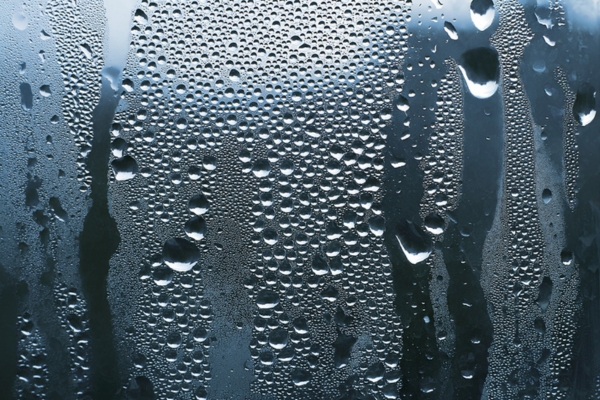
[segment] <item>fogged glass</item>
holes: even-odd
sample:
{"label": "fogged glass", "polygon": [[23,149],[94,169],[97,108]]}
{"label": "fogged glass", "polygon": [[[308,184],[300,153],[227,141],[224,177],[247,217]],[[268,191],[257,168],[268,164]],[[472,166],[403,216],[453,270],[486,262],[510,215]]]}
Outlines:
{"label": "fogged glass", "polygon": [[600,399],[600,144],[595,92],[600,85],[600,4],[595,0],[471,0],[73,0],[4,0],[0,21],[0,208],[0,399]]}

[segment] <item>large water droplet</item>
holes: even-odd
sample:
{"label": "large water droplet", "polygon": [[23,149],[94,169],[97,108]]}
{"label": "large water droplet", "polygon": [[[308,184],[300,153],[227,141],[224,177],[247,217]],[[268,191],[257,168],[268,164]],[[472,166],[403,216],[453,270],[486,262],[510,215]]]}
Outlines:
{"label": "large water droplet", "polygon": [[275,230],[271,228],[268,228],[263,231],[263,239],[267,244],[272,245],[276,244],[278,240],[279,236],[276,230]]}
{"label": "large water droplet", "polygon": [[383,363],[379,362],[370,366],[367,370],[365,374],[366,379],[374,383],[378,382],[382,380],[384,376],[385,370]]}
{"label": "large water droplet", "polygon": [[40,88],[40,95],[44,97],[50,97],[52,93],[49,85],[42,85]]}
{"label": "large water droplet", "polygon": [[164,266],[159,266],[153,271],[152,275],[154,283],[159,286],[165,286],[172,282],[173,274],[173,270]]}
{"label": "large water droplet", "polygon": [[494,49],[486,47],[481,47],[469,50],[462,54],[460,62],[458,66],[465,80],[469,91],[474,97],[482,99],[488,98],[495,94],[499,86],[499,64],[498,53]]}
{"label": "large water droplet", "polygon": [[204,386],[201,385],[197,387],[194,392],[194,396],[196,400],[207,400],[208,398],[208,393]]}
{"label": "large water droplet", "polygon": [[191,212],[197,215],[201,215],[207,212],[210,206],[208,199],[202,194],[200,194],[192,197],[189,201],[188,206]]}
{"label": "large water droplet", "polygon": [[299,334],[303,335],[307,334],[309,330],[308,325],[308,323],[305,317],[298,317],[293,320],[292,325],[295,332]]}
{"label": "large water droplet", "polygon": [[134,15],[134,21],[139,24],[147,24],[148,22],[148,17],[145,12],[140,9],[137,9]]}
{"label": "large water droplet", "polygon": [[546,189],[543,190],[542,195],[542,199],[544,203],[544,204],[548,204],[551,200],[552,198],[552,194],[551,190],[546,188]]}
{"label": "large water droplet", "polygon": [[291,374],[292,382],[297,386],[303,386],[309,383],[311,377],[309,372],[303,369],[294,369]]}
{"label": "large water droplet", "polygon": [[232,81],[235,82],[239,82],[241,78],[240,75],[239,71],[235,69],[232,69],[230,72],[229,76]]}
{"label": "large water droplet", "polygon": [[399,95],[396,100],[396,105],[397,109],[401,111],[406,112],[408,111],[410,107],[409,102],[407,98],[401,95]]}
{"label": "large water droplet", "polygon": [[265,289],[259,292],[256,299],[258,308],[263,309],[268,309],[273,308],[279,304],[280,300],[279,295],[275,292],[271,290]]}
{"label": "large water droplet", "polygon": [[29,19],[27,15],[23,12],[22,11],[18,11],[13,14],[12,19],[13,26],[18,30],[24,30],[28,27]]}
{"label": "large water droplet", "polygon": [[260,178],[265,177],[269,175],[271,170],[271,165],[268,160],[264,159],[255,160],[252,171],[255,176]]}
{"label": "large water droplet", "polygon": [[137,163],[133,157],[128,155],[123,157],[113,160],[111,164],[116,180],[121,181],[127,180],[131,179],[135,177],[138,171]]}
{"label": "large water droplet", "polygon": [[320,253],[316,253],[313,259],[311,267],[312,270],[315,275],[324,275],[328,273],[329,271],[329,266],[326,259]]}
{"label": "large water droplet", "polygon": [[174,270],[180,272],[185,272],[190,270],[199,260],[200,256],[200,252],[197,247],[186,239],[178,238],[171,238],[164,243],[163,250],[163,257],[165,264]]}
{"label": "large water droplet", "polygon": [[552,293],[553,285],[552,280],[548,277],[544,277],[540,285],[539,290],[539,294],[537,300],[536,300],[542,311],[546,311],[549,304]]}
{"label": "large water droplet", "polygon": [[494,5],[492,0],[472,0],[470,8],[470,13],[473,23],[478,30],[483,31],[490,27],[492,24],[495,16],[495,12]]}
{"label": "large water droplet", "polygon": [[396,227],[396,236],[401,248],[407,259],[412,264],[416,264],[423,261],[428,258],[432,251],[430,239],[424,231],[412,222],[407,220],[401,220]]}
{"label": "large water droplet", "polygon": [[341,368],[345,367],[348,363],[350,359],[352,349],[357,340],[357,338],[344,334],[340,333],[333,344],[334,350],[334,364],[336,368]]}
{"label": "large water droplet", "polygon": [[595,89],[592,85],[585,83],[582,84],[577,93],[573,108],[573,114],[577,121],[583,126],[590,124],[594,120],[596,113]]}
{"label": "large water droplet", "polygon": [[444,23],[444,29],[448,35],[450,39],[454,40],[458,40],[459,36],[457,31],[453,24],[447,21],[445,22]]}
{"label": "large water droplet", "polygon": [[193,340],[200,343],[206,341],[208,337],[208,332],[205,328],[201,327],[197,327],[192,331]]}
{"label": "large water droplet", "polygon": [[206,222],[203,217],[198,216],[194,216],[185,223],[184,229],[186,234],[193,239],[198,241],[204,238],[206,234],[207,228]]}
{"label": "large water droplet", "polygon": [[273,330],[269,335],[268,339],[269,345],[275,349],[283,349],[287,345],[288,341],[288,334],[287,330],[280,327]]}
{"label": "large water droplet", "polygon": [[424,221],[424,225],[426,230],[431,233],[435,235],[439,235],[443,233],[445,224],[444,219],[437,214],[433,213],[427,216]]}
{"label": "large water droplet", "polygon": [[573,253],[569,250],[567,249],[565,249],[560,253],[561,261],[565,266],[568,266],[572,264],[574,259]]}
{"label": "large water droplet", "polygon": [[384,234],[385,230],[385,221],[384,217],[380,216],[374,216],[369,219],[368,224],[371,231],[375,236],[381,236]]}

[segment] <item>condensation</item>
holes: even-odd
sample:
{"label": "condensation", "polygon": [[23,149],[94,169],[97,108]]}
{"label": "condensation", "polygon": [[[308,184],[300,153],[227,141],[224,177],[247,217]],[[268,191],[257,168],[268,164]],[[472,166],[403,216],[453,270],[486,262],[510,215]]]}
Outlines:
{"label": "condensation", "polygon": [[600,34],[592,25],[578,24],[579,6],[557,2],[492,1],[312,0],[140,0],[125,2],[120,16],[114,3],[97,0],[10,0],[1,19],[0,174],[0,251],[0,392],[19,399],[363,399],[436,398],[530,399],[595,398],[600,391],[600,359],[597,354],[600,193],[596,156],[600,148],[596,111]]}

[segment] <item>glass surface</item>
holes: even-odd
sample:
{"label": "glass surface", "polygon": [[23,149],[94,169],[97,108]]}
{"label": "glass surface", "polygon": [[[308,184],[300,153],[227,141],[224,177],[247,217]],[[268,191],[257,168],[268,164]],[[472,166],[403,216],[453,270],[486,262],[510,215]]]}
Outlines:
{"label": "glass surface", "polygon": [[600,79],[600,3],[596,0],[444,0],[4,0],[0,20],[0,330],[0,399],[600,399],[600,129],[596,100]]}

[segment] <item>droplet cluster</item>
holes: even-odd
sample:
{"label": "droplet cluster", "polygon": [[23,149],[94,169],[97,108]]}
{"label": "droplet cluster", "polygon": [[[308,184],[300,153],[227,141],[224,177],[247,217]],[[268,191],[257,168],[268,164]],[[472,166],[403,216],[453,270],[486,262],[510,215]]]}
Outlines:
{"label": "droplet cluster", "polygon": [[575,99],[575,94],[570,88],[562,71],[558,68],[555,74],[556,80],[560,85],[565,95],[565,112],[563,120],[563,170],[565,182],[564,181],[569,206],[572,210],[576,205],[577,178],[579,174],[579,152],[576,138],[578,134],[575,119],[573,115],[573,106]]}
{"label": "droplet cluster", "polygon": [[19,335],[18,350],[19,357],[18,364],[17,381],[15,385],[15,391],[17,398],[22,399],[35,398],[46,399],[49,375],[47,363],[47,353],[41,337],[33,322],[29,313],[18,316]]}
{"label": "droplet cluster", "polygon": [[69,365],[72,375],[70,384],[74,386],[72,391],[77,397],[81,397],[87,394],[90,388],[90,364],[91,354],[89,328],[89,322],[87,312],[87,305],[75,288],[68,289],[64,284],[60,284],[56,290],[57,309],[59,310],[59,317],[62,327],[67,334],[67,349],[71,361]]}
{"label": "droplet cluster", "polygon": [[[422,158],[421,167],[425,173],[423,181],[424,189],[420,212],[424,227],[433,238],[434,243],[443,241],[443,233],[449,221],[446,213],[455,209],[459,203],[462,174],[463,150],[463,126],[461,86],[455,62],[449,59],[448,63],[450,68],[447,74],[440,79],[436,104],[435,125],[429,137],[429,153]],[[438,342],[440,349],[451,357],[454,351],[454,324],[451,320],[448,308],[447,296],[449,277],[441,252],[435,251],[426,261],[431,269],[430,287]]]}
{"label": "droplet cluster", "polygon": [[[405,5],[398,2],[235,2],[218,5],[195,1],[183,3],[144,1],[134,13],[131,54],[123,79],[123,97],[129,107],[117,115],[112,129],[114,161],[130,155],[137,171],[119,179],[122,168],[113,166],[112,196],[118,216],[127,211],[118,227],[125,239],[141,234],[143,291],[135,321],[136,367],[154,381],[156,393],[167,398],[187,398],[198,388],[211,391],[212,372],[207,358],[218,350],[218,340],[225,340],[223,312],[240,320],[237,329],[252,328],[247,344],[255,378],[252,391],[281,398],[339,395],[338,385],[354,373],[360,376],[359,388],[395,399],[400,381],[398,362],[401,352],[401,325],[394,310],[390,263],[382,242],[386,224],[380,206],[385,128],[399,111],[391,108],[404,80],[400,70],[406,40]],[[246,287],[249,313],[227,311],[227,304],[213,304],[207,298],[229,298],[206,290],[218,275],[231,288]],[[194,339],[195,330],[206,332],[202,339]],[[227,276],[218,270],[228,268]]]}
{"label": "droplet cluster", "polygon": [[[494,342],[490,348],[489,369],[486,385],[490,398],[522,397],[526,396],[560,398],[566,397],[565,388],[561,386],[558,371],[568,369],[570,361],[568,345],[572,321],[562,313],[566,309],[576,307],[571,293],[573,274],[569,273],[569,283],[552,288],[548,275],[558,281],[556,271],[563,271],[561,280],[567,280],[564,274],[564,265],[550,247],[546,249],[538,208],[536,185],[536,168],[540,168],[535,156],[534,131],[530,115],[530,106],[519,75],[519,64],[524,48],[531,39],[532,34],[525,21],[523,7],[515,2],[507,2],[499,8],[500,26],[491,39],[500,56],[502,75],[502,91],[505,111],[504,126],[505,137],[503,194],[492,229],[486,240],[484,248],[482,283],[494,329]],[[551,301],[551,309],[540,306]],[[552,338],[551,346],[547,340],[548,336]]]}
{"label": "droplet cluster", "polygon": [[62,116],[79,151],[77,159],[78,174],[77,178],[81,185],[79,189],[83,192],[88,192],[91,178],[86,166],[86,158],[91,150],[93,135],[93,111],[100,99],[101,73],[103,62],[103,46],[104,18],[98,16],[103,16],[99,11],[104,9],[102,1],[98,0],[86,0],[80,4],[75,6],[69,2],[55,1],[48,1],[47,10],[52,26],[52,32],[56,45],[56,53],[57,61],[61,69],[62,82],[64,86],[62,100]]}

